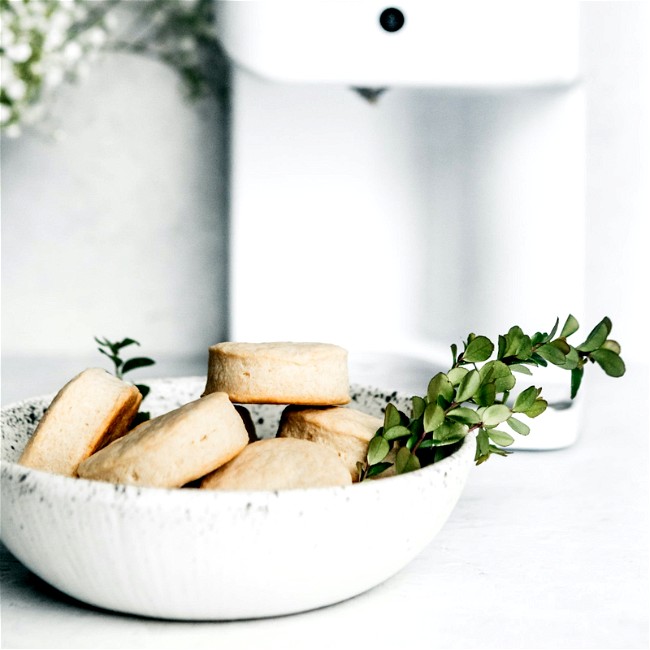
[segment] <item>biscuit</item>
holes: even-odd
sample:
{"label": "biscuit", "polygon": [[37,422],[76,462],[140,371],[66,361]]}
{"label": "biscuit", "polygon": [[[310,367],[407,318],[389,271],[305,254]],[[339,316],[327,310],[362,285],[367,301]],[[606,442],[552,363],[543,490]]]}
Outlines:
{"label": "biscuit", "polygon": [[320,343],[245,343],[223,342],[210,347],[207,383],[204,394],[220,391],[227,393],[233,402],[242,403],[293,404],[312,405],[334,405],[347,404],[350,400],[347,361],[347,351],[336,345]]}
{"label": "biscuit", "polygon": [[100,368],[88,368],[67,383],[57,394],[42,418],[20,457],[19,464],[36,469],[68,476],[75,476],[79,464],[97,450],[126,433],[138,411],[143,396],[136,387],[119,379]]}
{"label": "biscuit", "polygon": [[308,441],[289,438],[274,438],[251,443],[237,456],[227,464],[204,478],[200,488],[209,489],[242,490],[271,490],[335,486],[352,484],[350,473],[331,449]]}
{"label": "biscuit", "polygon": [[350,472],[354,482],[358,480],[357,462],[364,462],[366,458],[369,442],[383,424],[383,420],[355,409],[347,407],[309,408],[289,406],[282,413],[278,433],[278,437],[305,439],[332,448]]}
{"label": "biscuit", "polygon": [[205,475],[229,461],[247,445],[249,437],[241,417],[225,393],[213,393],[139,425],[129,433],[101,450],[80,464],[77,474],[83,478],[135,485],[159,487],[179,487]]}

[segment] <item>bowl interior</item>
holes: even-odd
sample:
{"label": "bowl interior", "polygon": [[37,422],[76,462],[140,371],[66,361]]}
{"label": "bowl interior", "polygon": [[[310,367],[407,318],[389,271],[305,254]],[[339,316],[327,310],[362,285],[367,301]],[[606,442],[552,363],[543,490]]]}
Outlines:
{"label": "bowl interior", "polygon": [[[24,448],[54,396],[53,394],[28,399],[8,406],[2,409],[0,420],[2,431],[2,460],[11,463],[16,463],[20,457]],[[149,385],[152,390],[143,402],[141,409],[150,412],[152,417],[163,414],[200,397],[205,387],[205,376],[156,379],[140,382]],[[351,407],[382,418],[388,402],[393,402],[399,409],[408,410],[410,399],[395,392],[390,393],[371,387],[352,384],[351,389]],[[282,405],[245,404],[255,425],[257,435],[261,438],[271,438],[276,435],[282,410],[286,407]]]}

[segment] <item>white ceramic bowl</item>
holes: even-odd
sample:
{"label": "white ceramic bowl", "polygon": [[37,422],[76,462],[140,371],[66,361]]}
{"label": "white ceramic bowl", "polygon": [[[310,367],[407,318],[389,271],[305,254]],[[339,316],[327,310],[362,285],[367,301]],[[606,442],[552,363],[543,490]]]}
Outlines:
{"label": "white ceramic bowl", "polygon": [[[218,620],[263,617],[293,613],[338,602],[363,592],[386,580],[412,560],[431,540],[446,521],[460,495],[473,462],[475,442],[470,435],[450,457],[421,470],[404,475],[342,487],[275,491],[235,492],[182,489],[142,488],[64,477],[22,467],[15,463],[52,396],[27,400],[2,410],[2,542],[26,567],[59,590],[87,603],[112,610],[152,617],[195,620]],[[155,416],[200,396],[205,381],[204,377],[148,381],[152,390],[145,404]],[[352,406],[380,416],[388,401],[407,409],[408,397],[354,385]],[[274,436],[282,407],[257,406],[250,408],[260,436]]]}

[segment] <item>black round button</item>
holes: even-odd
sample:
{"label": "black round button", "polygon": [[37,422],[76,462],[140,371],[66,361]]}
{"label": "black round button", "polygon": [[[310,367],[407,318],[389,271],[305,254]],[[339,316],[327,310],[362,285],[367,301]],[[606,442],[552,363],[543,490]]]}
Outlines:
{"label": "black round button", "polygon": [[395,32],[400,30],[403,26],[405,22],[405,18],[402,11],[394,7],[390,7],[383,10],[379,18],[379,23],[384,30],[388,32]]}

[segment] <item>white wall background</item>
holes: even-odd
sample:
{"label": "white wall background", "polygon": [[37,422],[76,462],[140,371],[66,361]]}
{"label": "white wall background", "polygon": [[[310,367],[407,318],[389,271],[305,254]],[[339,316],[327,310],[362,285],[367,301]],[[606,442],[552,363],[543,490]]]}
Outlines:
{"label": "white wall background", "polygon": [[[88,80],[64,93],[56,107],[66,139],[52,143],[33,135],[2,141],[2,356],[16,358],[42,355],[83,356],[93,349],[93,335],[140,337],[147,353],[158,355],[203,356],[206,347],[227,334],[227,229],[223,205],[222,117],[216,104],[187,105],[181,97],[174,75],[161,65],[126,55],[109,55]],[[586,150],[586,321],[591,323],[608,313],[615,323],[614,334],[628,350],[646,334],[649,194],[649,86],[648,5],[643,2],[590,2],[582,4],[582,51],[587,113]],[[369,155],[369,164],[381,165],[387,139],[357,116],[349,133]],[[290,88],[290,102],[279,101],[267,109],[298,115],[317,110],[318,89]],[[413,94],[410,109],[417,123],[431,104]],[[433,185],[426,187],[428,201],[448,195]],[[454,99],[441,100],[441,111],[455,111]],[[325,170],[333,177],[345,176],[344,159],[341,168]],[[415,142],[422,134],[414,127],[408,136]],[[361,100],[350,94],[346,101],[358,105]],[[456,322],[464,325],[463,314],[455,314]],[[444,183],[444,174],[438,174],[435,183]],[[415,190],[425,181],[415,178]],[[265,291],[262,268],[260,291]],[[283,173],[279,159],[275,173]]]}
{"label": "white wall background", "polygon": [[193,355],[225,334],[227,240],[224,207],[225,186],[221,106],[205,99],[199,106],[185,102],[176,75],[161,64],[130,55],[110,53],[96,66],[86,81],[65,91],[54,108],[63,140],[57,142],[46,134],[25,134],[16,140],[2,140],[2,223],[3,353],[7,355],[83,355],[94,348],[93,335],[140,339],[144,352],[161,355]]}

